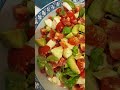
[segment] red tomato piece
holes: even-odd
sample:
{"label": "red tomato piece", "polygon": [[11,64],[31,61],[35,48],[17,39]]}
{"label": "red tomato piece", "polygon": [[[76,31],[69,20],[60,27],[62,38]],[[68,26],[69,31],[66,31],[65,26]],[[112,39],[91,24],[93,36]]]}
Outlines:
{"label": "red tomato piece", "polygon": [[60,8],[58,8],[56,11],[57,15],[58,14],[63,10]]}
{"label": "red tomato piece", "polygon": [[78,67],[81,72],[84,70],[85,66],[85,62],[84,58],[80,58],[82,59],[77,60],[77,65]]}
{"label": "red tomato piece", "polygon": [[85,70],[83,70],[80,74],[81,77],[84,78],[85,78]]}
{"label": "red tomato piece", "polygon": [[64,27],[63,23],[61,22],[59,22],[56,27],[57,32],[62,32],[62,31]]}
{"label": "red tomato piece", "polygon": [[47,53],[48,55],[48,53],[50,49],[50,47],[46,45],[46,46],[39,47],[38,51],[40,55],[41,55],[45,56]]}
{"label": "red tomato piece", "polygon": [[60,44],[64,49],[67,48],[69,47],[64,43],[66,42],[60,42]]}
{"label": "red tomato piece", "polygon": [[34,64],[34,60],[33,59],[35,56],[35,52],[34,48],[31,47],[27,45],[23,46],[25,47],[19,48],[13,48],[8,51],[8,64],[9,68],[13,71],[15,71],[25,74],[29,71],[30,71],[28,67],[29,65]]}
{"label": "red tomato piece", "polygon": [[55,34],[55,31],[54,30],[50,30],[50,34],[49,32],[50,36],[48,37],[53,38],[54,38]]}
{"label": "red tomato piece", "polygon": [[41,27],[40,32],[42,35],[47,35],[47,29],[43,28],[42,29]]}
{"label": "red tomato piece", "polygon": [[85,22],[84,18],[78,18],[78,23],[82,24],[86,23]]}
{"label": "red tomato piece", "polygon": [[68,43],[70,43],[72,45],[79,45],[80,43],[79,39],[76,37],[72,37],[68,39]]}
{"label": "red tomato piece", "polygon": [[61,22],[66,26],[70,26],[71,24],[69,16],[68,18],[61,18]]}
{"label": "red tomato piece", "polygon": [[71,22],[73,23],[76,19],[76,18],[73,12],[69,11],[68,10],[67,15],[70,19]]}
{"label": "red tomato piece", "polygon": [[57,32],[56,33],[54,38],[57,40],[61,40],[64,36],[65,35]]}

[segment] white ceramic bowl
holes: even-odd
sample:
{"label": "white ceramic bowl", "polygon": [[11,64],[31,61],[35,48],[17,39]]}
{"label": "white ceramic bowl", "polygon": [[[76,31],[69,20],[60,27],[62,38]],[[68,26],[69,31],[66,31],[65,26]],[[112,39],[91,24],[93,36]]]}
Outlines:
{"label": "white ceramic bowl", "polygon": [[[45,20],[50,16],[52,16],[56,15],[55,10],[59,7],[61,7],[61,0],[56,0],[48,4],[44,7],[43,7],[39,13],[35,16],[35,27],[36,29],[35,34],[35,38],[39,38],[40,36],[40,30],[39,32],[40,28],[41,28],[45,26],[44,21]],[[35,86],[36,90],[43,90],[43,88],[46,90],[68,90],[64,88],[63,87],[59,87],[59,86],[48,81],[49,80],[45,77],[47,76],[41,73],[40,72],[39,67],[38,69],[37,64],[35,64],[35,69],[36,79],[35,77],[36,81],[35,83],[36,85]],[[84,4],[84,0],[74,0],[72,1],[76,3],[74,4]],[[38,53],[38,48],[39,47],[35,46],[35,54],[37,57]]]}

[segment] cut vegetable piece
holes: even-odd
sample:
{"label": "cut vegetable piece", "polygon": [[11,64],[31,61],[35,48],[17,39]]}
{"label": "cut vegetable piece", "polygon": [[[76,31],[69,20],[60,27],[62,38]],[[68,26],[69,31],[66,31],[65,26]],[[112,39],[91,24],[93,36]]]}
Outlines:
{"label": "cut vegetable piece", "polygon": [[41,38],[39,39],[35,39],[35,40],[37,44],[37,45],[41,46],[45,46],[46,42],[45,38]]}
{"label": "cut vegetable piece", "polygon": [[79,25],[79,31],[85,33],[85,26],[83,25]]}
{"label": "cut vegetable piece", "polygon": [[63,6],[70,11],[71,10],[72,10],[71,6],[66,2],[63,2]]}
{"label": "cut vegetable piece", "polygon": [[59,59],[62,57],[63,49],[61,46],[59,47],[53,48],[51,51],[53,55],[57,57]]}
{"label": "cut vegetable piece", "polygon": [[45,24],[51,28],[52,26],[52,20],[51,19],[47,19],[46,21],[45,19]]}
{"label": "cut vegetable piece", "polygon": [[71,28],[69,27],[64,27],[63,30],[63,34],[69,34],[71,32]]}
{"label": "cut vegetable piece", "polygon": [[53,55],[51,55],[47,57],[47,61],[58,61],[59,59]]}
{"label": "cut vegetable piece", "polygon": [[106,0],[106,4],[104,9],[105,11],[117,16],[120,17],[120,1],[118,0]]}
{"label": "cut vegetable piece", "polygon": [[67,63],[71,70],[77,74],[80,74],[80,71],[75,61],[74,56],[71,56],[67,59]]}
{"label": "cut vegetable piece", "polygon": [[47,62],[46,63],[46,58],[45,58],[42,56],[38,56],[36,57],[37,59],[37,64],[39,68],[40,69],[44,69],[45,65]]}
{"label": "cut vegetable piece", "polygon": [[3,43],[4,44],[9,47],[18,48],[24,47],[23,46],[27,41],[27,37],[25,31],[21,29],[16,29],[18,30],[14,30],[6,32],[1,32],[0,35],[0,39]]}
{"label": "cut vegetable piece", "polygon": [[79,13],[79,17],[83,17],[83,16],[85,12],[85,8],[83,7],[81,7]]}
{"label": "cut vegetable piece", "polygon": [[77,53],[78,55],[79,50],[78,46],[74,46],[72,50],[74,56],[76,56]]}
{"label": "cut vegetable piece", "polygon": [[73,33],[69,33],[66,37],[66,38],[70,38],[74,36]]}
{"label": "cut vegetable piece", "polygon": [[76,35],[79,33],[79,24],[78,24],[74,26],[72,30],[72,32],[75,36]]}
{"label": "cut vegetable piece", "polygon": [[56,42],[52,40],[49,40],[47,44],[50,48],[53,48],[55,46]]}
{"label": "cut vegetable piece", "polygon": [[105,5],[104,2],[105,4],[105,0],[94,0],[90,6],[88,10],[88,14],[91,19],[94,23],[98,23],[104,15],[105,14],[103,9]]}
{"label": "cut vegetable piece", "polygon": [[72,1],[68,0],[63,0],[63,2],[65,2],[69,4],[72,9],[76,8],[75,7],[75,5]]}
{"label": "cut vegetable piece", "polygon": [[53,77],[54,72],[52,68],[52,65],[48,63],[45,64],[45,68],[47,75],[50,75],[48,76]]}
{"label": "cut vegetable piece", "polygon": [[63,50],[63,55],[66,59],[67,58],[72,55],[72,50],[68,48],[67,48]]}
{"label": "cut vegetable piece", "polygon": [[85,84],[85,78],[79,77],[78,82],[77,80],[76,84],[81,84],[79,85],[84,84]]}
{"label": "cut vegetable piece", "polygon": [[79,12],[78,12],[74,14],[77,19],[79,16]]}

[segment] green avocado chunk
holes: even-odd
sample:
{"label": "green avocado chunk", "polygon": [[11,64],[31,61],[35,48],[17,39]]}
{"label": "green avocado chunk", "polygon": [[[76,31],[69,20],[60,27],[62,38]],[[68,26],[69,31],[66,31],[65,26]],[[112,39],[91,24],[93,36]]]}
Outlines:
{"label": "green avocado chunk", "polygon": [[0,39],[3,43],[4,44],[7,46],[15,48],[19,48],[23,47],[23,46],[27,41],[27,36],[24,30],[22,29],[15,29],[17,30],[14,30],[10,31],[12,30],[5,32],[1,32],[0,35]]}
{"label": "green avocado chunk", "polygon": [[45,38],[38,38],[40,39],[35,39],[36,44],[39,46],[45,46],[46,42]]}
{"label": "green avocado chunk", "polygon": [[73,55],[71,56],[67,59],[67,63],[70,68],[74,73],[79,74],[80,74],[80,71],[76,63]]}

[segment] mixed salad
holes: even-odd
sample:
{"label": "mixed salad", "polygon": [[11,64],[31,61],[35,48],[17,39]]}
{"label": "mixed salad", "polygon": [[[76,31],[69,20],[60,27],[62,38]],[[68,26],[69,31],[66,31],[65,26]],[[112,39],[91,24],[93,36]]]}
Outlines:
{"label": "mixed salad", "polygon": [[120,0],[86,0],[86,31],[85,29],[86,35],[86,83],[86,90],[120,90]]}
{"label": "mixed salad", "polygon": [[32,0],[23,0],[21,3],[15,6],[13,6],[13,11],[10,12],[13,12],[14,19],[16,20],[16,25],[13,27],[8,31],[6,31],[0,32],[0,43],[2,42],[3,45],[8,48],[7,62],[8,68],[5,72],[5,90],[34,90],[34,76],[35,78],[34,65],[35,65],[34,63],[35,51],[33,47],[29,44],[31,42],[31,38],[33,38],[34,34],[34,1]]}
{"label": "mixed salad", "polygon": [[56,11],[56,15],[54,16],[50,16],[43,22],[45,22],[45,26],[42,28],[40,28],[40,32],[41,34],[38,39],[37,37],[35,40],[36,43],[38,48],[38,55],[36,58],[37,64],[41,72],[41,73],[45,73],[49,81],[59,85],[66,88],[66,87],[70,90],[85,90],[85,10],[84,5],[76,5],[72,2],[69,0],[63,0],[62,5],[62,7],[58,8]]}

